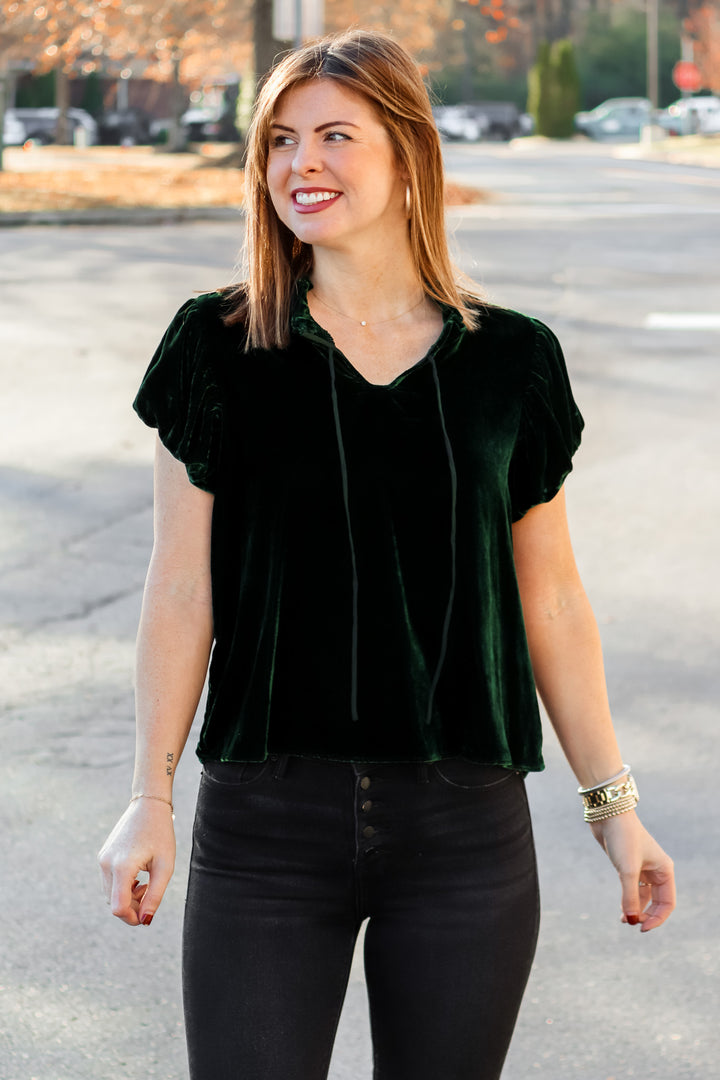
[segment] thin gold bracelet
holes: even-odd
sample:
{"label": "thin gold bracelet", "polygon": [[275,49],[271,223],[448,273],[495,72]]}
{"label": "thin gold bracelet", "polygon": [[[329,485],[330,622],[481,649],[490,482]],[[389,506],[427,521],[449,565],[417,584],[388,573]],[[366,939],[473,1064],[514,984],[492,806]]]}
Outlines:
{"label": "thin gold bracelet", "polygon": [[143,793],[139,793],[132,796],[130,800],[131,803],[140,799],[145,798],[163,802],[170,807],[171,811],[172,820],[175,820],[175,816],[173,804],[171,801],[163,797],[155,795]]}

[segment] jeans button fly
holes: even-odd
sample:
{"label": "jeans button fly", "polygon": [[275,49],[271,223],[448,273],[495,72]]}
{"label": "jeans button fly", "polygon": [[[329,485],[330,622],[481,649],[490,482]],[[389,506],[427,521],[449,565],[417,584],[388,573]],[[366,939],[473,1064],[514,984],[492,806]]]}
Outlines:
{"label": "jeans button fly", "polygon": [[360,781],[360,786],[362,790],[367,790],[370,786],[371,781],[369,776],[364,776]]}
{"label": "jeans button fly", "polygon": [[363,828],[362,832],[362,836],[368,839],[375,835],[375,829],[371,826],[367,826]]}
{"label": "jeans button fly", "polygon": [[365,800],[361,805],[361,809],[363,812],[367,812],[371,809],[373,804],[371,800]]}

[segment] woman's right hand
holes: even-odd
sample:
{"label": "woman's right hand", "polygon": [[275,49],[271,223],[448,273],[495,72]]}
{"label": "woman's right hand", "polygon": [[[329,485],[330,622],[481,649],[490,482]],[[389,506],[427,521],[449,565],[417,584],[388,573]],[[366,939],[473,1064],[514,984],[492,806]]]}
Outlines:
{"label": "woman's right hand", "polygon": [[[175,836],[171,809],[169,805],[154,799],[141,798],[131,802],[105,842],[98,856],[102,875],[104,892],[113,915],[130,925],[149,925],[161,901],[173,872],[175,860]],[[150,874],[148,883],[138,883],[138,876],[142,871]]]}

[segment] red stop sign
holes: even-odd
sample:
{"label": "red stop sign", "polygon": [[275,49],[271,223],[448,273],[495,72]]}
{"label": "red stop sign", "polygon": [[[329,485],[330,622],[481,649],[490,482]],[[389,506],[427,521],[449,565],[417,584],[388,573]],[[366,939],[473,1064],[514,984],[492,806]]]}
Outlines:
{"label": "red stop sign", "polygon": [[700,72],[697,66],[692,61],[678,61],[674,66],[672,70],[672,78],[675,85],[679,90],[694,92],[700,89],[702,84]]}

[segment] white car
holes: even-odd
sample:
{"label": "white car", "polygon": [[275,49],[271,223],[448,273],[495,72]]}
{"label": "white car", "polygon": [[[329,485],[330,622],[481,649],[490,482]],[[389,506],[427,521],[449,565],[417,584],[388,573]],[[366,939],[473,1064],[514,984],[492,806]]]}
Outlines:
{"label": "white car", "polygon": [[[59,111],[58,107],[26,108],[22,107],[8,110],[23,127],[25,132],[25,136],[22,141],[30,140],[42,144],[47,144],[55,142],[55,132]],[[87,144],[95,144],[98,140],[97,124],[91,116],[83,109],[70,107],[67,112],[71,133],[81,129]]]}
{"label": "white car", "polygon": [[489,121],[469,105],[451,105],[447,106],[438,106],[433,110],[438,130],[442,137],[447,139],[472,142],[477,141],[485,135],[489,128]]}
{"label": "white car", "polygon": [[25,127],[12,110],[7,110],[4,115],[3,134],[3,145],[8,146],[21,146],[26,140],[26,131]]}
{"label": "white car", "polygon": [[681,98],[670,106],[661,117],[661,125],[672,135],[701,134],[710,134],[720,132],[720,97],[712,95]]}
{"label": "white car", "polygon": [[652,110],[650,101],[646,98],[634,97],[630,98],[615,98],[609,99],[597,106],[593,110],[576,113],[574,119],[575,127],[581,133],[598,140],[638,140],[645,125],[650,122]]}

